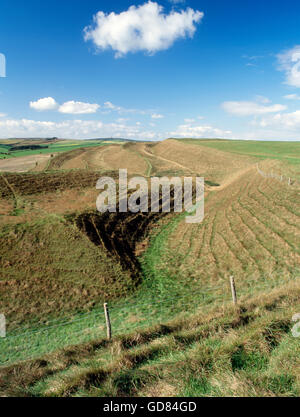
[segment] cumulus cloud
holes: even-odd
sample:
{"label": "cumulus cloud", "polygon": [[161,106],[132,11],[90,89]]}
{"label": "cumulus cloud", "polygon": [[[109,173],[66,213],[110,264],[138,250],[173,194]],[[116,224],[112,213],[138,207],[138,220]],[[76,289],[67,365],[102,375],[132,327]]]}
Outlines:
{"label": "cumulus cloud", "polygon": [[286,96],[282,97],[288,100],[300,100],[300,96],[297,94],[287,94],[289,95],[284,95]]}
{"label": "cumulus cloud", "polygon": [[175,131],[169,133],[169,135],[173,137],[194,138],[231,138],[233,133],[229,130],[224,130],[217,128],[215,128],[209,125],[203,125],[197,126],[186,123],[188,124],[179,125]]}
{"label": "cumulus cloud", "polygon": [[127,125],[123,123],[103,123],[102,121],[92,120],[68,120],[60,122],[48,121],[40,121],[25,119],[0,119],[0,137],[4,138],[9,137],[50,137],[54,136],[66,138],[82,139],[89,138],[110,137],[112,136],[117,138],[120,137],[132,139],[150,140],[155,139],[163,139],[156,132],[144,130],[141,126],[135,124],[133,125]]}
{"label": "cumulus cloud", "polygon": [[258,103],[267,104],[271,103],[271,100],[268,98],[264,96],[260,95],[256,95],[255,98]]}
{"label": "cumulus cloud", "polygon": [[45,97],[47,98],[42,98],[36,101],[30,101],[30,107],[38,111],[42,111],[53,110],[57,108],[58,106],[58,105],[54,98],[50,97]]}
{"label": "cumulus cloud", "polygon": [[269,113],[274,113],[286,110],[287,106],[279,104],[269,105],[264,105],[256,102],[246,101],[228,101],[223,103],[222,102],[222,106],[225,111],[231,114],[238,116],[250,116],[255,115],[253,116],[261,115]]}
{"label": "cumulus cloud", "polygon": [[94,24],[84,29],[84,39],[93,41],[96,46],[99,50],[103,50],[112,49],[115,53],[115,57],[121,57],[131,52],[145,51],[152,54],[158,51],[168,49],[177,39],[187,37],[193,37],[196,30],[196,23],[200,22],[204,15],[202,12],[189,8],[177,12],[173,10],[168,14],[163,13],[163,7],[152,1],[139,6],[132,6],[126,11],[117,14],[113,12],[109,14],[99,11],[93,18]]}
{"label": "cumulus cloud", "polygon": [[279,64],[279,69],[285,72],[285,83],[292,86],[296,87],[300,87],[300,45],[296,45],[295,47],[284,52],[278,55],[277,56]]}
{"label": "cumulus cloud", "polygon": [[64,103],[60,106],[58,110],[60,113],[71,114],[89,114],[94,113],[98,110],[100,106],[99,105],[95,103],[95,104],[86,103],[72,100]]}
{"label": "cumulus cloud", "polygon": [[154,119],[161,119],[165,117],[161,114],[157,114],[155,113],[151,115],[151,118]]}
{"label": "cumulus cloud", "polygon": [[263,118],[259,121],[255,121],[254,124],[258,125],[261,127],[267,127],[278,128],[286,130],[299,130],[300,126],[300,110],[296,110],[298,111],[287,113],[278,113],[267,118]]}
{"label": "cumulus cloud", "polygon": [[30,102],[30,107],[40,111],[45,110],[56,110],[61,113],[68,114],[89,114],[96,113],[98,109],[102,108],[102,113],[109,113],[113,111],[120,113],[134,113],[143,115],[147,114],[151,114],[154,110],[144,110],[124,108],[120,106],[116,105],[109,101],[106,101],[102,106],[96,103],[89,103],[71,100],[59,105],[52,97],[39,99],[35,102]]}

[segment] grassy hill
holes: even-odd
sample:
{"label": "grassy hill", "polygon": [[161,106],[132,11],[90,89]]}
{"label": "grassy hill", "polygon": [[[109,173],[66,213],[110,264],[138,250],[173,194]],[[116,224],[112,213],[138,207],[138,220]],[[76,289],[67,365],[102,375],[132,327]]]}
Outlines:
{"label": "grassy hill", "polygon": [[[68,151],[53,158],[45,172],[21,174],[3,174],[0,201],[0,243],[1,259],[0,294],[3,311],[8,317],[8,337],[1,344],[0,360],[9,364],[0,368],[0,393],[6,395],[62,395],[66,396],[91,395],[177,395],[216,396],[236,395],[249,396],[300,395],[299,364],[299,340],[292,335],[292,316],[300,311],[299,252],[299,184],[297,180],[299,165],[289,161],[298,158],[299,144],[278,143],[274,149],[267,143],[228,141],[168,140],[154,144],[144,143],[116,144],[91,150],[87,148]],[[207,182],[204,221],[199,224],[186,224],[184,213],[152,216],[145,214],[101,215],[95,211],[97,177],[120,167],[148,178],[155,175],[204,175]],[[110,342],[105,339],[105,323],[102,304],[108,300],[111,311],[113,338]],[[239,303],[235,308],[232,304],[229,282],[230,274],[235,277]],[[284,175],[283,180],[259,175],[257,167],[264,172]],[[293,180],[290,186],[286,180],[290,175]]]}
{"label": "grassy hill", "polygon": [[235,154],[252,156],[261,160],[272,159],[285,162],[290,165],[294,165],[294,168],[298,170],[297,174],[300,175],[299,169],[300,165],[300,143],[291,141],[282,142],[278,141],[266,141],[232,140],[224,140],[220,139],[216,140],[212,139],[207,140],[203,139],[184,139],[179,141],[192,144],[197,144],[211,148]]}

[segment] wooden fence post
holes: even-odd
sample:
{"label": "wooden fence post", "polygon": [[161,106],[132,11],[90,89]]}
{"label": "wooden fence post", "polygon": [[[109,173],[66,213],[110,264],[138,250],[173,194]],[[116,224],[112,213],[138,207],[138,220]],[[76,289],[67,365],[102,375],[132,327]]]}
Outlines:
{"label": "wooden fence post", "polygon": [[110,320],[109,311],[107,303],[104,303],[104,308],[105,316],[107,331],[107,336],[108,340],[110,340],[112,336],[111,331],[111,324]]}
{"label": "wooden fence post", "polygon": [[230,281],[232,296],[233,302],[235,306],[237,304],[237,300],[236,291],[234,277],[232,276],[230,276]]}

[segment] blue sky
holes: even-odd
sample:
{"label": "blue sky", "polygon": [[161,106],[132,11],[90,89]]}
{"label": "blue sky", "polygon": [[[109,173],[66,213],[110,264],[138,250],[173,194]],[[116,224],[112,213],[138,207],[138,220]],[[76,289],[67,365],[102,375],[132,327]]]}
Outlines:
{"label": "blue sky", "polygon": [[6,57],[6,77],[0,77],[0,137],[33,137],[56,136],[70,138],[121,137],[154,140],[170,137],[213,137],[278,140],[300,140],[300,3],[294,0],[274,1],[250,0],[157,1],[45,0],[12,1],[2,0],[0,19],[0,52]]}

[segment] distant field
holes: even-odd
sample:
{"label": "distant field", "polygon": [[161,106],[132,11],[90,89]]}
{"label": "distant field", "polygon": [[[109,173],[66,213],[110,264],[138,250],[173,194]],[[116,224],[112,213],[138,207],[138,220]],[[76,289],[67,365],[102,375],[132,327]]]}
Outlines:
{"label": "distant field", "polygon": [[39,149],[17,150],[10,151],[12,144],[6,144],[5,141],[0,141],[0,159],[12,158],[19,157],[29,156],[39,154],[47,154],[70,151],[76,149],[84,147],[94,147],[103,146],[112,143],[123,143],[116,141],[109,142],[111,141],[78,140],[77,141],[71,140],[65,140],[57,142],[48,144],[43,143]]}
{"label": "distant field", "polygon": [[44,153],[42,154],[29,155],[17,157],[12,157],[0,160],[0,172],[25,172],[33,169],[37,171],[43,170],[47,165],[48,161],[52,155]]}
{"label": "distant field", "polygon": [[[103,141],[99,140],[60,140],[48,143],[44,140],[27,140],[29,141],[22,140],[16,143],[8,143],[5,140],[0,142],[0,172],[23,172],[31,170],[37,171],[41,171],[48,168],[48,159],[57,154],[63,154],[69,152],[86,148],[91,150],[98,147],[108,146],[112,144],[119,144],[124,143],[113,140],[111,141],[107,140]],[[37,147],[37,149],[23,149],[26,146],[30,146]],[[21,146],[20,150],[16,149]],[[76,161],[74,166],[76,169]]]}

